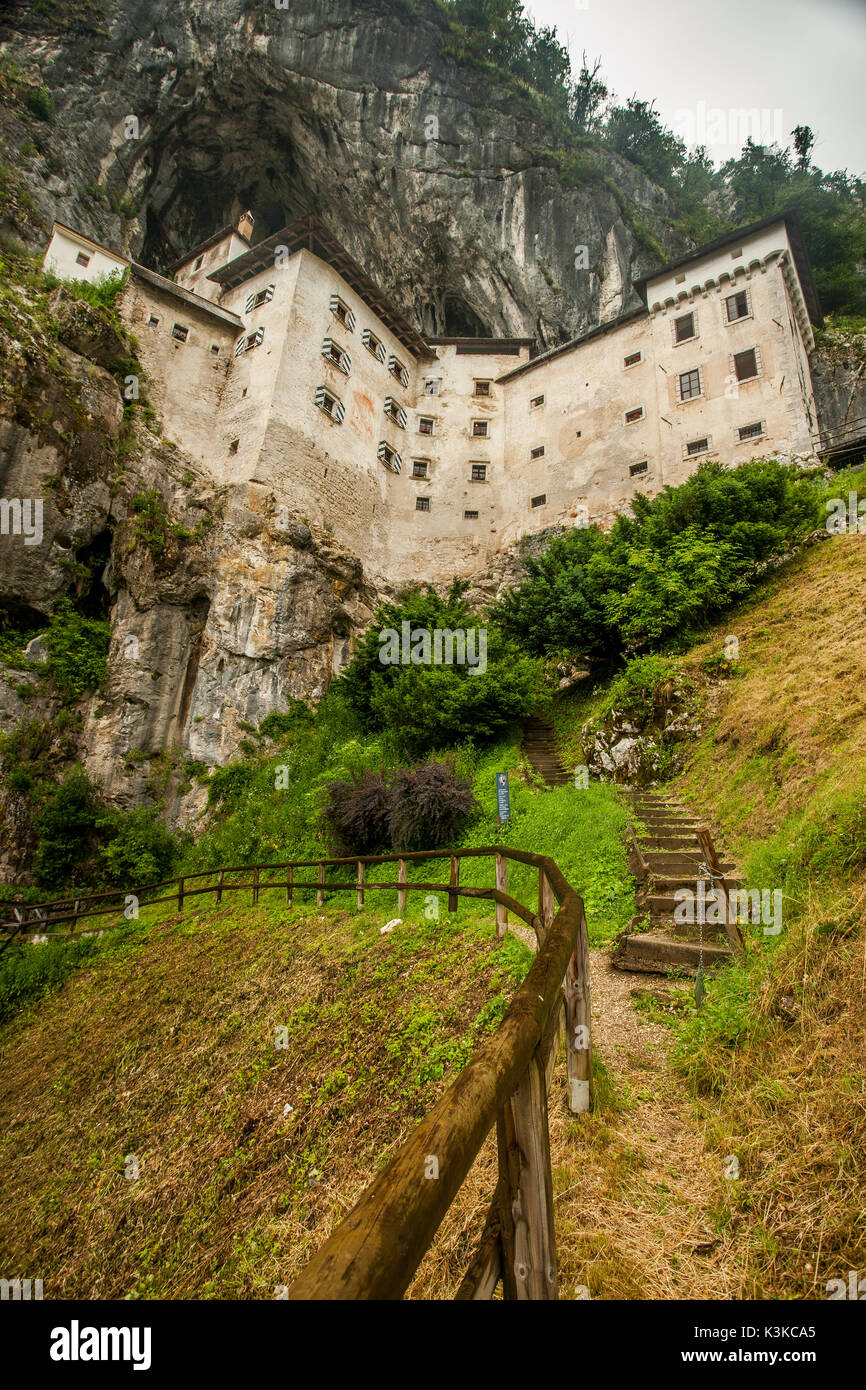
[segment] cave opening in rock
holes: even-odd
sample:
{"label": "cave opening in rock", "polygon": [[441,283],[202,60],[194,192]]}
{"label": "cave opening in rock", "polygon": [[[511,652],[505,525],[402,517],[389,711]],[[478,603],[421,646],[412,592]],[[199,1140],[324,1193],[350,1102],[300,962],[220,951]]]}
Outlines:
{"label": "cave opening in rock", "polygon": [[107,527],[95,535],[89,543],[75,550],[76,567],[74,600],[76,608],[84,617],[98,619],[107,618],[112,602],[112,595],[105,581],[110,562],[113,537],[111,528]]}

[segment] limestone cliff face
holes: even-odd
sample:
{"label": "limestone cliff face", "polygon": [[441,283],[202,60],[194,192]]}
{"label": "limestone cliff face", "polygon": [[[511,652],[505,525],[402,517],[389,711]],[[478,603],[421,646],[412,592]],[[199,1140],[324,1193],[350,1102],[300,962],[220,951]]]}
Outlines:
{"label": "limestone cliff face", "polygon": [[818,417],[828,442],[841,443],[866,438],[866,333],[834,328],[822,334],[818,345],[810,360]]}
{"label": "limestone cliff face", "polygon": [[[84,0],[43,8],[13,0],[0,24],[7,56],[51,87],[57,107],[51,122],[37,121],[26,108],[0,112],[9,150],[39,146],[20,161],[25,193],[35,203],[31,236],[54,217],[159,268],[249,207],[256,213],[256,240],[310,210],[320,215],[377,282],[428,333],[536,335],[545,347],[637,303],[630,281],[659,260],[638,241],[632,226],[643,225],[669,253],[684,249],[668,229],[668,198],[634,166],[613,156],[580,156],[566,177],[559,166],[546,118],[527,94],[497,86],[489,74],[442,57],[443,23],[427,0],[294,0],[286,10],[247,0],[126,0],[120,5]],[[575,268],[577,246],[587,247],[589,268]],[[138,120],[139,139],[126,139],[126,117]]]}

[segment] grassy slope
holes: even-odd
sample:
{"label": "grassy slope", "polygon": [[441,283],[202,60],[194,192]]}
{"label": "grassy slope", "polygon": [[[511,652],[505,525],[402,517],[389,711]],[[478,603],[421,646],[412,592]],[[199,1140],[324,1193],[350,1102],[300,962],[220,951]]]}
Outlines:
{"label": "grassy slope", "polygon": [[[498,1023],[511,992],[528,968],[531,953],[511,935],[498,945],[491,925],[462,913],[459,922],[414,920],[382,937],[379,915],[242,906],[142,922],[107,941],[55,996],[6,1025],[2,1041],[4,1082],[0,1099],[0,1188],[3,1212],[2,1265],[44,1277],[46,1297],[272,1297],[276,1284],[287,1284],[467,1058],[474,1044]],[[437,1289],[466,1266],[493,1189],[489,1162],[476,1190],[471,1184],[419,1276],[419,1290],[431,1279]],[[130,1154],[140,1160],[137,1180],[123,1175]],[[288,1047],[275,1047],[276,1028],[288,1028]]]}

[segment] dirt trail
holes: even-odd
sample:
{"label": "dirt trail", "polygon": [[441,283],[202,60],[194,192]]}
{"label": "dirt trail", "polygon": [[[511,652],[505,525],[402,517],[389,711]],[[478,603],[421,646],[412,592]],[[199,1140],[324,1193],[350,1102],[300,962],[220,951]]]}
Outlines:
{"label": "dirt trail", "polygon": [[632,990],[651,990],[662,999],[676,987],[664,977],[624,973],[610,968],[610,948],[591,952],[593,1046],[607,1069],[613,1094],[595,1115],[571,1118],[565,1106],[564,1077],[556,1080],[550,1094],[552,1153],[561,1280],[560,1297],[581,1297],[580,1286],[587,1286],[590,1298],[696,1299],[736,1297],[741,1282],[734,1241],[716,1230],[713,1207],[719,1195],[724,1155],[707,1147],[705,1123],[687,1095],[683,1080],[671,1068],[672,1031],[635,1009]]}

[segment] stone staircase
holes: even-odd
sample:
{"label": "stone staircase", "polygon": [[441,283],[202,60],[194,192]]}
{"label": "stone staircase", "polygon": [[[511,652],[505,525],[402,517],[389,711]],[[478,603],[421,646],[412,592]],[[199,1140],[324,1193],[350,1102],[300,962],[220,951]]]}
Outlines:
{"label": "stone staircase", "polygon": [[540,774],[550,786],[566,785],[570,780],[569,775],[560,762],[553,727],[546,721],[540,718],[533,718],[526,721],[522,750],[536,773]]}
{"label": "stone staircase", "polygon": [[[621,937],[612,956],[612,965],[619,970],[666,974],[671,968],[694,977],[700,958],[698,922],[678,923],[674,919],[676,889],[689,888],[696,894],[700,865],[707,858],[698,836],[699,823],[676,799],[663,792],[635,792],[633,798],[633,840],[629,862],[638,884],[638,916],[649,917],[649,929]],[[732,960],[733,952],[724,924],[705,923],[703,931],[703,960],[705,972],[711,972]],[[728,888],[741,887],[734,865],[718,855],[718,864]]]}

